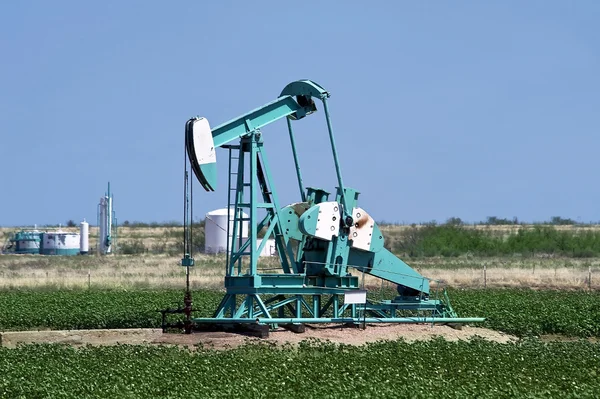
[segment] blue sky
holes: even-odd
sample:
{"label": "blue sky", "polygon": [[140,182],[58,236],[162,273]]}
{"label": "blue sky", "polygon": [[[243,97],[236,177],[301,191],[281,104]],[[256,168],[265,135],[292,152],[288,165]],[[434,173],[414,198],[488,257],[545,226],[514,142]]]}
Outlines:
{"label": "blue sky", "polygon": [[[85,218],[95,223],[97,202],[111,180],[119,221],[181,221],[184,125],[189,116],[202,115],[214,126],[275,99],[286,84],[297,79],[313,79],[331,92],[330,106],[344,182],[362,193],[358,203],[376,219],[392,222],[442,221],[454,216],[473,222],[494,216],[536,221],[557,215],[583,221],[600,220],[600,186],[597,182],[600,115],[600,1],[459,1],[455,2],[355,1],[336,2],[228,1],[199,2],[101,1],[6,2],[0,4],[0,165],[3,171],[0,186],[0,225],[56,224]],[[336,181],[322,109],[296,126],[300,160],[306,184],[335,191]],[[284,120],[262,130],[281,205],[300,200]],[[206,193],[196,184],[194,210],[196,216],[226,205],[226,159],[224,151],[217,154],[221,169],[220,192]]]}

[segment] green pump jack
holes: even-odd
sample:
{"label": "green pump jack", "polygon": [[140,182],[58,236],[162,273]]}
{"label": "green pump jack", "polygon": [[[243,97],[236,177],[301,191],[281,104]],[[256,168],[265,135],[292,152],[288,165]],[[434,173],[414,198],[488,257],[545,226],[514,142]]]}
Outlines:
{"label": "green pump jack", "polygon": [[[195,117],[187,121],[185,128],[186,169],[185,173],[184,252],[182,263],[187,269],[185,307],[163,311],[163,322],[165,313],[185,313],[186,321],[180,324],[189,333],[192,329],[209,330],[246,330],[265,337],[270,329],[283,326],[302,333],[305,324],[322,323],[339,323],[356,326],[374,323],[419,323],[459,325],[484,321],[484,318],[459,318],[452,308],[446,291],[436,292],[430,286],[431,280],[421,275],[384,247],[384,237],[373,217],[358,205],[359,192],[343,184],[328,106],[329,92],[313,81],[301,80],[288,84],[276,100],[213,128],[206,118]],[[226,253],[225,295],[211,317],[194,318],[189,288],[189,268],[194,266],[191,241],[191,176],[187,171],[188,164],[205,191],[215,191],[217,187],[216,148],[225,148],[229,154],[228,221],[227,236],[231,237]],[[338,185],[333,196],[322,188],[304,187],[293,130],[293,123],[316,112],[318,100],[323,107]],[[280,208],[267,160],[262,130],[266,126],[281,119],[286,119],[300,196],[299,202]],[[398,295],[388,300],[369,300],[361,289],[358,275],[351,272],[365,273],[396,285]],[[267,274],[259,272],[259,256],[269,238],[274,240],[281,270]],[[248,238],[244,238],[241,227],[245,221],[249,226]],[[264,239],[258,240],[259,231],[264,231]]]}

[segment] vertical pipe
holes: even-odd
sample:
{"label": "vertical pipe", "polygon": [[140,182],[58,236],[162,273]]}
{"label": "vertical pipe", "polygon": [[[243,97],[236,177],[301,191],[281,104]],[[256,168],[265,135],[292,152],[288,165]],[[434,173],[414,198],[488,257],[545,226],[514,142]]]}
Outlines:
{"label": "vertical pipe", "polygon": [[[262,143],[258,143],[257,154],[257,172],[261,172],[261,176],[259,176],[259,181],[262,180],[266,190],[270,191],[270,194],[263,194],[264,202],[270,202],[274,205],[273,209],[266,211],[271,214],[270,226],[274,222],[273,235],[277,249],[277,253],[280,259],[282,268],[285,273],[298,273],[297,266],[294,260],[294,255],[289,238],[282,230],[281,225],[282,216],[280,213],[279,202],[276,190],[271,183],[270,169],[268,164],[266,155],[263,149]],[[306,196],[303,196],[303,202]]]}
{"label": "vertical pipe", "polygon": [[249,320],[250,319],[254,318],[254,314],[253,309],[254,305],[253,301],[253,297],[252,295],[248,295],[246,298],[246,304],[248,316]]}
{"label": "vertical pipe", "polygon": [[107,202],[106,197],[102,197],[100,201],[99,210],[99,247],[101,254],[107,254],[106,242],[105,238],[107,233],[106,218]]}
{"label": "vertical pipe", "polygon": [[300,296],[296,296],[296,316],[297,318],[301,318],[302,316],[302,305],[301,301],[302,297]]}
{"label": "vertical pipe", "polygon": [[256,132],[251,133],[250,166],[250,221],[249,225],[250,229],[250,275],[255,275],[257,272],[257,261],[258,255],[256,250],[257,248],[257,226],[256,221],[258,220],[257,209],[257,183],[255,178],[257,175],[257,163],[258,159],[257,144],[257,136]]}
{"label": "vertical pipe", "polygon": [[185,269],[186,278],[185,282],[186,286],[184,297],[184,306],[186,315],[185,326],[185,332],[188,334],[190,313],[186,311],[191,305],[190,280],[190,269],[188,256],[189,258],[191,255],[191,243],[189,235],[190,233],[188,229],[188,213],[190,210],[188,194],[188,184],[192,182],[192,179],[188,172],[188,155],[186,149],[187,142],[184,146],[184,194],[183,192],[184,219],[183,223],[184,235],[182,263],[186,260],[186,271]]}
{"label": "vertical pipe", "polygon": [[298,181],[301,197],[303,202],[306,202],[306,193],[303,184],[299,162],[297,155],[296,147],[293,132],[291,121],[288,116],[288,118],[286,118],[290,139],[292,150],[294,160],[295,164]]}
{"label": "vertical pipe", "polygon": [[229,154],[228,167],[228,184],[227,207],[227,233],[226,241],[227,239],[226,248],[226,275],[229,276],[231,275],[231,270],[229,266],[230,258],[230,254],[233,245],[231,233],[230,228],[231,230],[231,179],[232,157],[232,149],[230,146],[228,149]]}
{"label": "vertical pipe", "polygon": [[[190,257],[193,257],[193,179],[192,174],[189,174],[189,190],[190,194],[189,205],[189,217],[190,215],[189,226],[190,236],[189,238],[190,242],[189,247],[189,251]],[[187,271],[189,277],[189,265]]]}
{"label": "vertical pipe", "polygon": [[109,253],[111,252],[111,246],[112,246],[109,240],[108,241],[109,237],[112,241],[112,197],[110,191],[110,182],[108,182],[107,205],[106,215],[107,221],[106,220],[107,225],[106,238],[106,252]]}
{"label": "vertical pipe", "polygon": [[96,252],[101,255],[101,249],[102,251],[101,244],[101,236],[102,238],[101,229],[102,231],[101,224],[101,215],[100,217],[101,209],[101,203],[99,203],[97,207],[97,223],[96,225],[98,229],[98,233],[97,244]]}
{"label": "vertical pipe", "polygon": [[[184,223],[184,255],[182,259],[186,259],[186,263],[189,255],[189,244],[188,233],[187,220],[188,216],[187,215],[188,210],[187,191],[188,173],[186,169],[185,174],[185,181],[184,185],[185,189],[185,200]],[[190,274],[189,265],[186,264],[186,271],[185,269],[186,278],[185,282],[186,286],[186,290],[184,296],[184,304],[189,293],[189,285],[190,281],[189,274]]]}
{"label": "vertical pipe", "polygon": [[188,171],[187,167],[188,161],[186,149],[186,145],[184,145],[184,173],[183,196],[183,248],[182,259],[185,258],[187,251],[187,193]]}
{"label": "vertical pipe", "polygon": [[189,206],[188,201],[188,172],[189,171],[185,170],[184,175],[184,226],[183,224],[184,232],[183,258],[184,257],[189,253],[189,241],[188,218],[188,210]]}
{"label": "vertical pipe", "polygon": [[351,214],[351,210],[348,209],[346,200],[344,192],[344,186],[338,160],[337,151],[333,134],[326,96],[321,99],[323,102],[326,119],[329,135],[332,150],[336,172],[339,186],[342,197],[342,204],[344,208],[344,216],[348,216]]}
{"label": "vertical pipe", "polygon": [[[244,185],[245,165],[244,140],[241,140],[238,152],[238,167],[236,187],[236,197],[234,209],[233,228],[233,233],[231,238],[232,242],[232,256],[235,247],[238,265],[237,272],[240,276],[242,272],[242,256],[238,254],[239,248],[241,248],[243,241],[243,221],[238,220],[243,217],[243,212],[240,214],[240,204],[244,202],[244,192],[245,188]],[[231,261],[231,269],[233,273],[235,263]],[[237,240],[237,244],[233,243]]]}
{"label": "vertical pipe", "polygon": [[339,299],[337,294],[333,294],[333,318],[338,318],[339,316]]}

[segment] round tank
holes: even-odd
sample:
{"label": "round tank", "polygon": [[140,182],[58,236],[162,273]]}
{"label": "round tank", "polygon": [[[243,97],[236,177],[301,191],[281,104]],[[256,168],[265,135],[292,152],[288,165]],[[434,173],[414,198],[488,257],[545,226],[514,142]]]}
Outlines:
{"label": "round tank", "polygon": [[39,254],[40,252],[41,232],[37,231],[23,231],[16,233],[13,241],[15,242],[15,254]]}
{"label": "round tank", "polygon": [[[208,212],[205,217],[205,253],[213,254],[226,252],[228,245],[228,240],[230,251],[231,249],[231,236],[233,233],[234,222],[233,224],[234,210],[232,207],[230,215],[231,220],[228,222],[228,208],[224,208]],[[241,221],[241,230],[238,225],[238,236],[240,232],[244,242],[248,235],[248,221]],[[240,211],[243,218],[248,218],[247,214]],[[229,223],[229,240],[227,234],[228,230],[226,229]]]}
{"label": "round tank", "polygon": [[60,232],[42,232],[41,247],[40,253],[44,255],[77,255],[80,251],[80,235],[77,233]]}
{"label": "round tank", "polygon": [[[266,257],[273,256],[277,255],[276,245],[274,239],[267,239],[265,245],[262,250],[259,254],[260,257]],[[263,240],[264,239],[257,238],[257,246],[260,246]]]}
{"label": "round tank", "polygon": [[87,254],[89,251],[89,225],[85,220],[80,223],[80,254]]}

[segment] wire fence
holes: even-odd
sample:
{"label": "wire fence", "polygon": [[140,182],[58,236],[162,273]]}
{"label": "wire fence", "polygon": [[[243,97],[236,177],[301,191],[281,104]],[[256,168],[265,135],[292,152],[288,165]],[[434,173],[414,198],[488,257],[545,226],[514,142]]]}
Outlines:
{"label": "wire fence", "polygon": [[[423,277],[376,268],[369,269],[374,272],[385,272],[396,281],[406,281],[417,280],[428,281],[431,287],[473,288],[488,289],[505,287],[563,289],[577,289],[600,290],[600,267],[590,265],[583,267],[516,267],[491,267],[484,264],[479,268],[468,268],[446,269],[431,267],[415,268]],[[91,288],[96,287],[134,287],[138,286],[147,288],[176,287],[182,286],[185,280],[185,270],[177,266],[169,269],[161,268],[145,269],[138,272],[133,267],[120,270],[116,269],[54,269],[50,270],[25,268],[16,270],[0,269],[0,288],[18,288],[47,286]],[[200,264],[191,269],[190,278],[193,286],[199,288],[222,289],[225,268],[204,268]],[[356,266],[348,266],[352,274],[359,277],[361,286],[371,289],[384,287],[395,288],[395,284],[369,274],[367,268]],[[282,273],[281,268],[275,267],[259,269],[259,273]]]}

